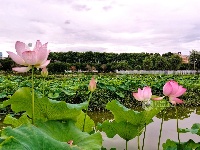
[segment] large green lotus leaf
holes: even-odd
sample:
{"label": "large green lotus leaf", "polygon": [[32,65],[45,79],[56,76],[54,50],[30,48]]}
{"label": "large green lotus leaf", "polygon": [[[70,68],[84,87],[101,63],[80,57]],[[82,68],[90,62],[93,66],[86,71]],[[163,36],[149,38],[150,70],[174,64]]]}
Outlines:
{"label": "large green lotus leaf", "polygon": [[108,85],[106,86],[108,90],[115,92],[116,90],[116,88],[114,86]]}
{"label": "large green lotus leaf", "polygon": [[114,100],[110,102],[106,105],[106,108],[112,112],[114,116],[115,121],[118,122],[129,122],[134,125],[141,125],[148,124],[152,122],[152,118],[162,110],[166,107],[162,106],[164,107],[154,107],[159,105],[154,104],[160,102],[153,102],[153,106],[149,106],[149,108],[140,112],[129,109],[124,106],[117,101],[115,100]]}
{"label": "large green lotus leaf", "polygon": [[[88,102],[86,102],[79,104],[69,104],[63,101],[59,101],[48,99],[47,97],[39,98],[38,99],[35,95],[35,118],[45,121],[48,120],[63,120],[72,119],[76,121],[77,118],[80,114],[82,109],[86,109],[88,105]],[[13,95],[9,100],[3,102],[4,107],[10,105],[11,105],[12,110],[17,113],[17,112],[26,111],[26,112],[31,119],[32,117],[32,100],[31,89],[27,87],[23,87],[16,91]]]}
{"label": "large green lotus leaf", "polygon": [[49,93],[48,96],[50,98],[55,99],[53,98],[58,98],[59,97],[59,93]]}
{"label": "large green lotus leaf", "polygon": [[5,139],[0,145],[0,149],[3,150],[47,150],[53,150],[57,149],[62,150],[79,150],[81,149],[76,146],[71,146],[71,148],[69,144],[66,143],[69,141],[64,141],[62,142],[52,138],[52,137],[47,134],[38,128],[32,125],[24,125],[17,128],[6,127],[2,132],[1,138]]}
{"label": "large green lotus leaf", "polygon": [[26,113],[25,113],[18,119],[17,119],[13,117],[9,114],[6,116],[3,123],[5,124],[9,124],[15,126],[13,127],[17,127],[23,124],[31,124],[31,119],[28,118]]}
{"label": "large green lotus leaf", "polygon": [[169,139],[165,142],[167,143],[163,143],[163,150],[200,150],[200,143],[196,143],[192,140],[191,139],[186,142],[181,142],[179,146],[179,142],[177,142],[173,141]]}
{"label": "large green lotus leaf", "polygon": [[35,118],[42,119],[46,118],[46,120],[64,120],[71,119],[75,121],[77,120],[77,118],[80,114],[82,109],[84,109],[88,106],[88,102],[86,102],[79,104],[69,104],[63,101],[49,100],[48,98],[44,97],[45,98],[36,99],[39,100],[35,102]]}
{"label": "large green lotus leaf", "polygon": [[[84,131],[84,132],[88,132],[89,133],[93,131],[95,126],[95,124],[93,120],[87,115],[86,116],[85,124]],[[83,130],[83,126],[84,122],[85,114],[84,112],[80,112],[82,113],[78,116],[76,124],[75,123],[76,127],[77,127],[81,130]]]}
{"label": "large green lotus leaf", "polygon": [[76,95],[76,92],[75,92],[68,90],[63,90],[65,89],[61,90],[67,95],[69,96],[73,96]]}
{"label": "large green lotus leaf", "polygon": [[84,132],[76,127],[73,121],[71,121],[69,120],[64,123],[62,123],[58,121],[49,121],[44,123],[40,122],[34,124],[44,132],[53,138],[59,141],[63,141],[61,142],[73,140],[73,144],[76,145],[82,149],[87,150],[100,149],[102,145],[102,137],[100,133],[99,132],[92,134],[91,135],[85,132]]}
{"label": "large green lotus leaf", "polygon": [[101,124],[99,122],[98,127],[98,129],[104,131],[109,138],[112,138],[117,134],[122,138],[127,141],[128,141],[136,137],[137,136],[138,136],[142,133],[144,126],[139,126],[131,124],[132,123],[121,121],[123,122],[118,122],[114,121],[110,122],[107,120],[105,121]]}
{"label": "large green lotus leaf", "polygon": [[3,106],[5,107],[9,105],[11,105],[11,109],[17,113],[22,111],[26,111],[28,115],[33,116],[29,114],[32,114],[32,110],[31,103],[32,105],[31,97],[32,99],[31,93],[31,89],[27,87],[22,87],[24,88],[19,88],[12,96],[10,99],[3,102]]}
{"label": "large green lotus leaf", "polygon": [[192,134],[196,134],[200,136],[200,124],[198,123],[196,123],[192,125],[191,129],[185,128],[187,129],[179,129],[179,132],[182,133],[191,132]]}

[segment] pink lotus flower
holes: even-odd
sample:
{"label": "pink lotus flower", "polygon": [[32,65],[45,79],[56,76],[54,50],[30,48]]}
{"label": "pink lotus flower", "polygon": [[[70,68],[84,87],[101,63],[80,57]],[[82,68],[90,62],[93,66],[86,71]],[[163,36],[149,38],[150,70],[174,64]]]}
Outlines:
{"label": "pink lotus flower", "polygon": [[139,101],[148,101],[146,102],[150,101],[152,95],[151,88],[147,86],[148,87],[144,87],[142,91],[139,87],[138,89],[138,93],[133,93],[134,98]]}
{"label": "pink lotus flower", "polygon": [[179,103],[183,103],[184,102],[180,99],[176,97],[178,97],[185,93],[186,92],[186,88],[181,87],[183,86],[177,85],[179,84],[175,81],[171,80],[167,82],[163,87],[163,93],[164,95],[169,97],[169,101],[173,104]]}
{"label": "pink lotus flower", "polygon": [[14,71],[21,72],[25,72],[29,71],[32,67],[33,66],[37,68],[43,68],[47,66],[50,62],[50,60],[47,60],[48,56],[50,51],[48,50],[47,49],[47,43],[43,45],[41,43],[38,39],[36,42],[35,48],[33,50],[29,50],[29,47],[22,42],[18,41],[16,42],[15,47],[17,54],[13,53],[14,52],[7,51],[7,54],[8,52],[10,58],[15,62],[20,65],[26,66],[28,67],[17,67],[13,68]]}
{"label": "pink lotus flower", "polygon": [[94,78],[92,76],[92,80],[91,78],[88,88],[89,91],[94,92],[96,88],[96,82]]}

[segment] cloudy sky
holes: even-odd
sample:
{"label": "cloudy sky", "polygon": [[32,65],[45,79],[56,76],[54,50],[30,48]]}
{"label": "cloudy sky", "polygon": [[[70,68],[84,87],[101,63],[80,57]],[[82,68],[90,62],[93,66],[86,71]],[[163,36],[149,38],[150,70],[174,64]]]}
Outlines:
{"label": "cloudy sky", "polygon": [[15,51],[15,41],[21,41],[27,43],[33,43],[33,47],[37,38],[43,43],[49,42],[48,47],[51,51],[87,51],[110,52],[114,52],[118,53],[127,52],[131,53],[142,52],[162,53],[171,52],[182,52],[182,54],[188,54],[193,49],[200,50],[200,0],[0,0],[0,50],[4,56],[7,56],[6,51]]}

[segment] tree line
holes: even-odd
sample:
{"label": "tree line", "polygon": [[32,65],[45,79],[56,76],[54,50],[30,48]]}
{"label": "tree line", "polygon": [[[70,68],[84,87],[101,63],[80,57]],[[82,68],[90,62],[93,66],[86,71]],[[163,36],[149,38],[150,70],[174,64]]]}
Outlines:
{"label": "tree line", "polygon": [[[85,71],[111,72],[113,72],[116,70],[179,70],[200,69],[200,52],[192,50],[189,57],[189,63],[182,63],[182,59],[179,55],[169,52],[161,55],[158,53],[119,53],[121,54],[113,53],[104,53],[88,51],[89,52],[75,52],[71,51],[65,52],[50,52],[48,59],[52,60],[48,67],[49,72],[60,73],[64,72],[66,70],[70,70],[73,72],[80,70]],[[6,71],[11,71],[12,67],[17,65],[9,58],[7,58],[0,60],[0,69]]]}

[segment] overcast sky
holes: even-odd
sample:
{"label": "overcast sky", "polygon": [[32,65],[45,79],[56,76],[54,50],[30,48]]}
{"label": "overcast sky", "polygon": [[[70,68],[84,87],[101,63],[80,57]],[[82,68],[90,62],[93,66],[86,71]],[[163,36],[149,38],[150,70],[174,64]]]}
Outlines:
{"label": "overcast sky", "polygon": [[114,52],[118,53],[127,52],[131,53],[140,52],[164,53],[169,52],[182,52],[182,54],[188,54],[193,49],[200,50],[200,0],[0,0],[0,51],[2,51],[4,56],[7,56],[6,51],[15,51],[15,41],[21,41],[27,43],[33,43],[33,47],[37,39],[44,43],[48,42],[48,48],[52,51],[87,51],[110,52]]}

